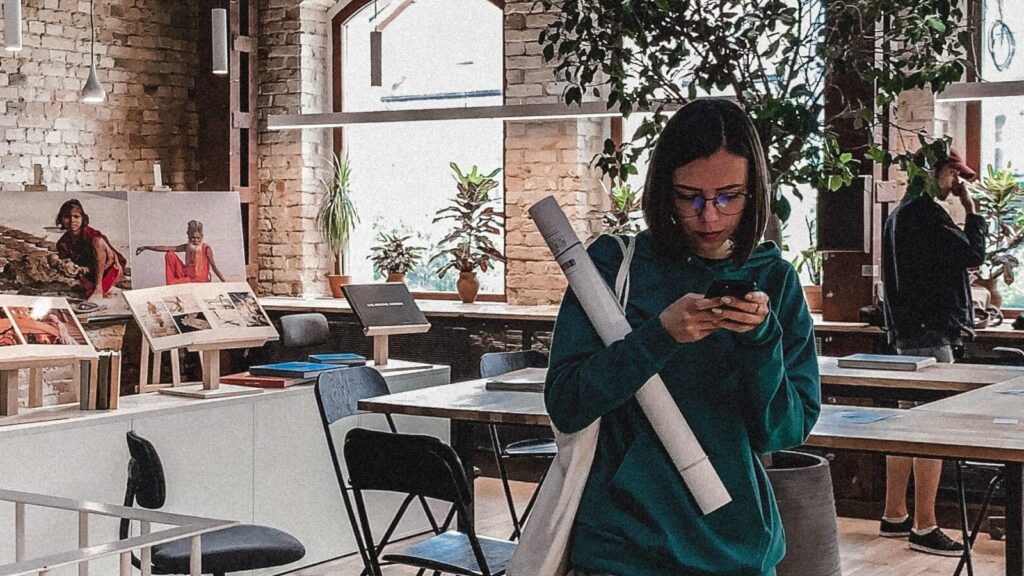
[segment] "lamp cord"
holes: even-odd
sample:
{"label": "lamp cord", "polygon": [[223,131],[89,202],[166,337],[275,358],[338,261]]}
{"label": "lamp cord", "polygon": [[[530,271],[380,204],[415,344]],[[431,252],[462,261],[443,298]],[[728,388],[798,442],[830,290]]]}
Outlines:
{"label": "lamp cord", "polygon": [[95,35],[94,12],[94,0],[90,0],[90,17],[91,39],[91,66],[95,67]]}

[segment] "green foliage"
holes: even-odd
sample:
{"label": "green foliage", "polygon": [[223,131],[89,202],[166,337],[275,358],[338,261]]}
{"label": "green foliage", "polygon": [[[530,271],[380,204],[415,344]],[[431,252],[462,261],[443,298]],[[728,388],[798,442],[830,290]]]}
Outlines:
{"label": "green foliage", "polygon": [[1004,170],[996,171],[990,163],[987,167],[986,173],[981,182],[970,185],[971,193],[978,202],[978,212],[987,222],[986,239],[986,261],[979,272],[982,279],[993,279],[1001,276],[1004,283],[1010,285],[1014,280],[1014,269],[1020,262],[1014,254],[1024,242],[1024,208],[1021,203],[1022,189],[1009,164]]}
{"label": "green foliage", "polygon": [[317,215],[316,221],[321,237],[335,256],[335,269],[337,273],[344,273],[344,251],[358,218],[352,201],[350,185],[351,177],[351,167],[347,156],[343,158],[332,154],[330,161],[330,176],[318,175],[323,191],[323,195]]}
{"label": "green foliage", "polygon": [[453,227],[445,237],[440,240],[439,245],[451,245],[431,258],[431,262],[447,255],[449,260],[436,272],[441,279],[453,268],[461,272],[473,272],[478,268],[485,272],[492,266],[491,259],[505,263],[506,258],[495,246],[491,236],[500,236],[505,215],[490,205],[492,201],[488,193],[499,185],[494,178],[500,171],[500,167],[485,175],[474,165],[470,172],[464,174],[455,162],[450,162],[457,185],[457,193],[448,206],[438,211],[433,221],[453,220]]}
{"label": "green foliage", "polygon": [[390,274],[395,273],[406,274],[417,266],[422,257],[422,252],[426,248],[418,246],[410,246],[406,243],[412,236],[401,236],[397,233],[389,234],[382,232],[378,236],[379,244],[371,248],[370,260],[374,265],[375,270],[383,274]]}
{"label": "green foliage", "polygon": [[603,233],[634,235],[642,230],[642,216],[637,213],[641,210],[641,186],[635,190],[629,184],[624,182],[614,186],[609,190],[602,180],[601,185],[611,202],[611,209],[602,214],[602,221],[604,228]]}
{"label": "green foliage", "polygon": [[[971,34],[957,0],[725,0],[713,1],[565,0],[556,5],[552,0],[540,0],[553,19],[538,37],[545,60],[556,61],[555,78],[568,84],[562,98],[570,105],[594,94],[625,115],[641,109],[652,112],[620,148],[610,138],[593,162],[615,182],[637,172],[634,163],[654,144],[669,116],[665,105],[686,103],[699,95],[731,91],[753,120],[769,160],[773,212],[785,221],[791,209],[783,191],[802,200],[798,186],[809,185],[822,192],[839,190],[851,183],[865,157],[904,167],[916,160],[912,154],[892,154],[876,148],[840,151],[835,137],[840,124],[861,127],[879,127],[888,112],[879,106],[892,105],[903,90],[928,87],[937,92],[961,77],[969,64]],[[839,86],[834,87],[844,106],[824,123],[825,63],[839,74],[851,73],[873,89],[873,98],[860,99]]]}

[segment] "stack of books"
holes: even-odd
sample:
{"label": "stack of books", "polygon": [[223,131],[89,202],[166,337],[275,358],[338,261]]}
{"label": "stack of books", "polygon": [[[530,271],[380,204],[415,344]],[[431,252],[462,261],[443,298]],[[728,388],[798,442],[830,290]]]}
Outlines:
{"label": "stack of books", "polygon": [[265,388],[283,388],[294,385],[312,382],[323,372],[344,369],[348,367],[343,365],[307,362],[282,362],[273,364],[259,365],[250,367],[249,371],[222,377],[219,381],[224,384]]}

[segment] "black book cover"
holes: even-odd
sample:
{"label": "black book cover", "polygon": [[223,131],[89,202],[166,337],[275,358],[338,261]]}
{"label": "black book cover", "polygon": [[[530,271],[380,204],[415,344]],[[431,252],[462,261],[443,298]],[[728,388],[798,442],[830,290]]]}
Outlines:
{"label": "black book cover", "polygon": [[426,317],[415,303],[412,295],[404,283],[383,283],[356,285],[350,284],[341,286],[345,295],[358,319],[364,328],[391,326],[419,325],[428,324]]}

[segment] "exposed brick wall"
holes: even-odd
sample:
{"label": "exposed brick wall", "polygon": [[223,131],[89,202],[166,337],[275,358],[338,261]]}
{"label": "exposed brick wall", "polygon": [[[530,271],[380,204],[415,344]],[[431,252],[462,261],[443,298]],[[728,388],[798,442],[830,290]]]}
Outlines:
{"label": "exposed brick wall", "polygon": [[330,267],[330,259],[316,231],[315,216],[321,193],[317,173],[325,168],[331,142],[326,131],[308,130],[270,131],[265,128],[268,115],[321,112],[329,109],[328,88],[328,25],[327,10],[331,3],[326,0],[260,0],[259,76],[257,101],[260,127],[259,193],[260,197],[258,234],[259,290],[262,294],[295,295],[302,293],[324,293],[326,289],[325,275]]}
{"label": "exposed brick wall", "polygon": [[95,3],[97,69],[108,98],[101,104],[79,103],[78,97],[89,71],[89,2],[74,0],[23,0],[24,48],[21,52],[4,52],[0,62],[0,190],[20,190],[32,177],[32,164],[42,164],[45,183],[53,190],[141,189],[152,185],[152,162],[160,160],[165,183],[179,189],[194,188],[196,179],[197,114],[193,89],[197,64],[196,47],[197,1],[151,2],[144,0],[113,0]]}
{"label": "exposed brick wall", "polygon": [[[599,183],[599,171],[590,167],[591,160],[601,149],[608,132],[608,121],[595,119],[557,121],[511,122],[506,123],[505,156],[506,219],[507,295],[509,303],[525,305],[559,303],[567,283],[526,210],[533,204],[548,195],[555,195],[580,237],[587,240],[597,230],[598,210],[607,203]],[[508,104],[560,102],[565,83],[555,81],[550,65],[544,62],[537,39],[540,32],[554,17],[532,0],[509,0],[505,7],[505,58],[506,78],[505,99]]]}

